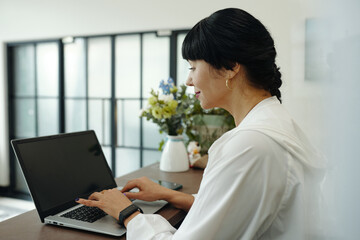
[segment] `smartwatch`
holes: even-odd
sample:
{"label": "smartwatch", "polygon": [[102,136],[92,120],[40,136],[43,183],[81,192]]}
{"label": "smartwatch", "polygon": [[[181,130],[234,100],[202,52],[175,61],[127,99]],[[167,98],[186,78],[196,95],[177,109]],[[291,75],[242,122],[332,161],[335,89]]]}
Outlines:
{"label": "smartwatch", "polygon": [[136,205],[135,204],[131,204],[131,205],[122,210],[119,214],[119,217],[118,224],[124,227],[125,227],[124,224],[125,219],[127,218],[135,212],[138,211],[140,211],[140,213],[143,213],[142,209]]}

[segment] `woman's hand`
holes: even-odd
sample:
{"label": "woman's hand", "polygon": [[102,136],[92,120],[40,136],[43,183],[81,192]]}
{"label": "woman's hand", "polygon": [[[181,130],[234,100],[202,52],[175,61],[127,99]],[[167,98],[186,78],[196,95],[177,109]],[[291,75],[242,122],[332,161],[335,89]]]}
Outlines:
{"label": "woman's hand", "polygon": [[[188,212],[194,202],[194,198],[192,195],[173,190],[169,189],[158,184],[146,177],[140,177],[142,178],[135,179],[128,182],[121,191],[130,199],[137,199],[141,200],[148,201],[164,200],[170,203],[176,207],[184,210]],[[138,188],[140,192],[130,192],[128,191],[134,188]]]}
{"label": "woman's hand", "polygon": [[118,220],[119,214],[121,211],[127,207],[132,204],[132,203],[122,192],[115,188],[109,190],[105,190],[101,192],[95,192],[91,195],[89,196],[88,200],[84,199],[80,199],[75,202],[91,207],[97,207],[99,208],[111,216],[112,216]]}
{"label": "woman's hand", "polygon": [[[142,178],[135,179],[128,182],[121,191],[115,188],[109,190],[105,190],[101,192],[96,192],[89,196],[88,200],[84,199],[79,199],[75,202],[91,207],[97,207],[118,220],[119,214],[125,208],[133,203],[128,199],[137,199],[147,201],[165,200],[169,202],[175,206],[188,212],[195,198],[191,195],[169,189],[158,184],[146,177],[140,177]],[[124,222],[126,227],[128,221],[130,221],[135,215],[140,213],[134,213],[134,216],[130,217]],[[134,188],[138,188],[140,192],[130,192],[128,191]]]}
{"label": "woman's hand", "polygon": [[[128,182],[121,191],[122,192],[130,199],[137,199],[146,201],[167,200],[169,195],[171,195],[174,191],[165,187],[161,186],[153,181],[146,177],[140,177],[142,178],[135,179]],[[138,188],[140,192],[129,192],[129,191],[134,188]]]}

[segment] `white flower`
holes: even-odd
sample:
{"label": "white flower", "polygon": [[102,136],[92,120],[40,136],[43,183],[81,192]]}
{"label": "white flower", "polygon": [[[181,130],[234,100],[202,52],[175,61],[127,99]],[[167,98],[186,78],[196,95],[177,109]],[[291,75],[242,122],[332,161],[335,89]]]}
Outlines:
{"label": "white flower", "polygon": [[140,110],[139,113],[139,117],[141,117],[144,112],[147,112],[147,109],[144,109],[144,108]]}
{"label": "white flower", "polygon": [[201,149],[201,148],[198,143],[199,142],[194,141],[190,141],[188,145],[187,150],[189,154],[194,154],[194,155],[199,153]]}
{"label": "white flower", "polygon": [[158,99],[164,101],[166,103],[174,99],[173,95],[172,94],[164,95],[165,94],[160,94],[158,97]]}

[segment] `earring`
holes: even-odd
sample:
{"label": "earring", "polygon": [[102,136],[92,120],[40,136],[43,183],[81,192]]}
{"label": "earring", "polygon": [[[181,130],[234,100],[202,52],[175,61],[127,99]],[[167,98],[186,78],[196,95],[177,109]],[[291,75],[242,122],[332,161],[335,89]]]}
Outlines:
{"label": "earring", "polygon": [[233,89],[229,87],[229,79],[226,79],[226,87],[230,90],[231,90]]}

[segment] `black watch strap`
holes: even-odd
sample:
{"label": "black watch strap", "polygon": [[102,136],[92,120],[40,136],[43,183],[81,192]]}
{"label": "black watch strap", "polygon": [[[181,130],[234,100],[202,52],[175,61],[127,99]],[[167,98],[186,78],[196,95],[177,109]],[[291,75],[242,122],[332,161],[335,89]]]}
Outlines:
{"label": "black watch strap", "polygon": [[135,212],[138,211],[140,211],[140,213],[143,213],[142,209],[135,205],[136,204],[132,204],[126,208],[119,213],[119,217],[118,224],[121,224],[119,225],[124,226],[124,222],[126,218],[127,218]]}

